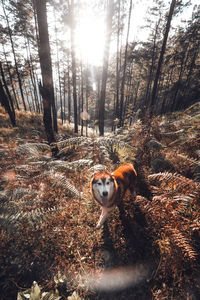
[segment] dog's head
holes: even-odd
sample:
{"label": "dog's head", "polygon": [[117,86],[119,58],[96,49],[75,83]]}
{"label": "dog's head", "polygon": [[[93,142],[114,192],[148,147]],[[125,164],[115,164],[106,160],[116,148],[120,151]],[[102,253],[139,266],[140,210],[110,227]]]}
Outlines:
{"label": "dog's head", "polygon": [[95,173],[91,180],[91,191],[94,197],[99,203],[101,206],[105,206],[109,207],[110,201],[113,197],[116,192],[117,186],[117,184],[115,179],[110,173],[106,171],[101,171],[103,172],[99,172]]}

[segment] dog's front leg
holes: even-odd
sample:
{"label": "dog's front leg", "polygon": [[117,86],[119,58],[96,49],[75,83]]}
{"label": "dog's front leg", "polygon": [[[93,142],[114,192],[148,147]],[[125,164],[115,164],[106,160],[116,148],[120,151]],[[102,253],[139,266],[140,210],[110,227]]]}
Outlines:
{"label": "dog's front leg", "polygon": [[107,218],[109,214],[113,209],[113,207],[109,208],[105,207],[102,207],[102,209],[100,217],[96,227],[98,229],[100,229],[102,225],[103,225]]}

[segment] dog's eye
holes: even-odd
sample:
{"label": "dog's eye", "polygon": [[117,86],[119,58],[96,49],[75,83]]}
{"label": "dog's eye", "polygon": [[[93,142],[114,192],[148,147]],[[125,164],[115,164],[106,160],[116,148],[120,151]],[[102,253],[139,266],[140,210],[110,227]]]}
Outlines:
{"label": "dog's eye", "polygon": [[108,185],[111,183],[109,182],[105,183]]}
{"label": "dog's eye", "polygon": [[101,185],[100,181],[98,184],[99,185]]}

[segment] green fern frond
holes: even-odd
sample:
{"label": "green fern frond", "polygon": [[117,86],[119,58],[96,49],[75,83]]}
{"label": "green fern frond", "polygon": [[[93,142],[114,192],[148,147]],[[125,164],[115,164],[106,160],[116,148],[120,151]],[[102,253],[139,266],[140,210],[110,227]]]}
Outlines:
{"label": "green fern frond", "polygon": [[57,173],[49,172],[49,178],[52,183],[54,187],[60,188],[62,189],[64,193],[69,194],[72,196],[79,197],[77,198],[82,198],[82,196],[80,192],[75,188],[75,186],[70,183],[66,177],[66,176],[59,173]]}
{"label": "green fern frond", "polygon": [[[101,137],[97,139],[96,139],[95,143],[99,148],[101,151],[104,157],[106,156],[109,160],[112,155],[116,156],[121,157],[120,161],[126,161],[127,157],[129,162],[131,160],[129,159],[134,159],[136,152],[135,148],[130,145],[129,143],[125,142],[120,139],[108,137]],[[101,147],[105,147],[104,148],[102,152]],[[103,153],[107,151],[107,155],[106,153]]]}
{"label": "green fern frond", "polygon": [[66,147],[71,147],[83,145],[87,145],[92,143],[92,139],[87,137],[72,137],[74,138],[70,138],[63,141],[58,142],[58,143],[53,144],[51,145],[55,145],[57,146],[59,150],[62,150],[58,153],[61,154],[63,152]]}
{"label": "green fern frond", "polygon": [[46,144],[42,143],[25,143],[27,144],[19,145],[16,150],[16,151],[19,156],[27,155],[31,156],[30,155],[34,157],[38,157],[40,154],[40,152],[51,151],[50,146]]}
{"label": "green fern frond", "polygon": [[67,162],[60,160],[58,160],[52,161],[48,163],[48,167],[53,168],[56,170],[61,171],[66,171],[71,170],[75,171],[83,169],[92,165],[93,161],[94,160],[88,159],[82,159],[71,162]]}
{"label": "green fern frond", "polygon": [[71,162],[68,163],[68,166],[72,169],[78,170],[80,169],[84,169],[86,167],[90,167],[92,165],[93,161],[94,160],[88,159],[79,159],[79,160]]}
{"label": "green fern frond", "polygon": [[16,204],[20,204],[19,203],[18,201],[22,199],[23,197],[27,195],[31,196],[35,196],[37,195],[37,191],[35,190],[31,190],[27,188],[17,187],[19,188],[17,188],[13,190],[11,195],[10,196],[10,201],[15,201]]}
{"label": "green fern frond", "polygon": [[69,164],[68,162],[60,160],[54,160],[52,161],[51,161],[47,164],[46,165],[47,169],[50,169],[51,171],[52,168],[58,171],[67,171],[71,170],[68,164]]}
{"label": "green fern frond", "polygon": [[107,137],[100,137],[96,139],[96,144],[100,146],[101,144],[109,149],[116,149],[118,152],[118,150],[122,150],[133,153],[134,151],[135,153],[135,148],[131,146],[127,143],[119,139]]}
{"label": "green fern frond", "polygon": [[[47,167],[47,165],[48,161],[44,161],[38,160],[40,161],[34,161],[29,163],[30,167],[31,165],[33,169],[36,168],[36,169],[39,168],[43,168]],[[40,158],[41,160],[41,157]]]}
{"label": "green fern frond", "polygon": [[15,167],[15,169],[21,171],[25,171],[33,169],[33,167],[32,166],[28,164],[23,164],[25,165],[19,165]]}
{"label": "green fern frond", "polygon": [[28,211],[23,212],[19,210],[16,212],[7,212],[0,214],[0,221],[1,227],[9,233],[12,233],[18,227],[20,222],[26,219],[28,221],[29,225],[33,227],[37,225],[37,226],[41,226],[42,225],[42,221],[46,221],[50,219],[54,214],[58,212],[66,209],[66,207],[62,205],[55,205],[55,206],[45,209],[41,207],[39,208],[34,208]]}
{"label": "green fern frond", "polygon": [[8,191],[0,191],[0,204],[7,202],[9,198]]}
{"label": "green fern frond", "polygon": [[18,212],[9,213],[11,212],[6,212],[1,214],[0,215],[0,221],[1,229],[5,230],[7,233],[11,233],[15,231],[17,226],[18,226],[19,222],[18,222],[21,218],[21,214]]}
{"label": "green fern frond", "polygon": [[58,212],[63,210],[67,208],[66,207],[62,205],[55,205],[55,206],[45,209],[41,207],[39,208],[32,209],[31,211],[28,211],[24,213],[21,213],[20,216],[22,218],[26,218],[29,222],[30,224],[35,225],[37,224],[38,226],[40,225],[42,220],[46,220],[50,219],[55,212]]}

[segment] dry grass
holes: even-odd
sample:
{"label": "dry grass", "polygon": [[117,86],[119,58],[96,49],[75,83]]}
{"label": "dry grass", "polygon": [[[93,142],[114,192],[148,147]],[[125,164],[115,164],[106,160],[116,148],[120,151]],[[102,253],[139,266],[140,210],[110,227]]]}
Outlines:
{"label": "dry grass", "polygon": [[[16,299],[16,293],[31,286],[35,279],[44,290],[58,290],[64,300],[75,290],[86,299],[181,299],[187,295],[188,299],[197,299],[200,294],[198,281],[199,273],[199,248],[200,244],[199,205],[199,186],[194,180],[194,167],[199,162],[191,155],[189,144],[178,143],[174,146],[168,146],[178,138],[163,134],[160,124],[164,122],[171,126],[165,126],[168,132],[174,128],[178,131],[180,125],[173,125],[173,120],[154,120],[150,133],[139,123],[135,124],[128,134],[123,136],[123,143],[119,143],[115,137],[107,138],[101,140],[94,138],[82,139],[74,138],[60,145],[60,156],[56,160],[52,158],[46,145],[41,116],[17,112],[18,128],[10,128],[6,114],[1,109],[0,114],[1,140],[0,164],[1,188],[0,193],[1,223],[0,240],[0,287],[2,299]],[[89,190],[89,181],[93,171],[91,167],[103,163],[111,172],[116,168],[117,164],[131,159],[141,168],[144,174],[150,181],[149,186],[153,196],[152,201],[140,196],[135,200],[129,192],[124,199],[124,209],[114,211],[103,229],[97,231],[95,227],[101,210],[92,199]],[[176,173],[164,172],[152,175],[151,162],[158,157],[161,157],[171,162]],[[152,138],[162,143],[163,148],[156,151],[148,148],[147,144]],[[59,140],[66,134],[66,128],[60,128]],[[198,143],[197,139],[192,141],[191,148]],[[66,136],[70,136],[70,130]]]}

